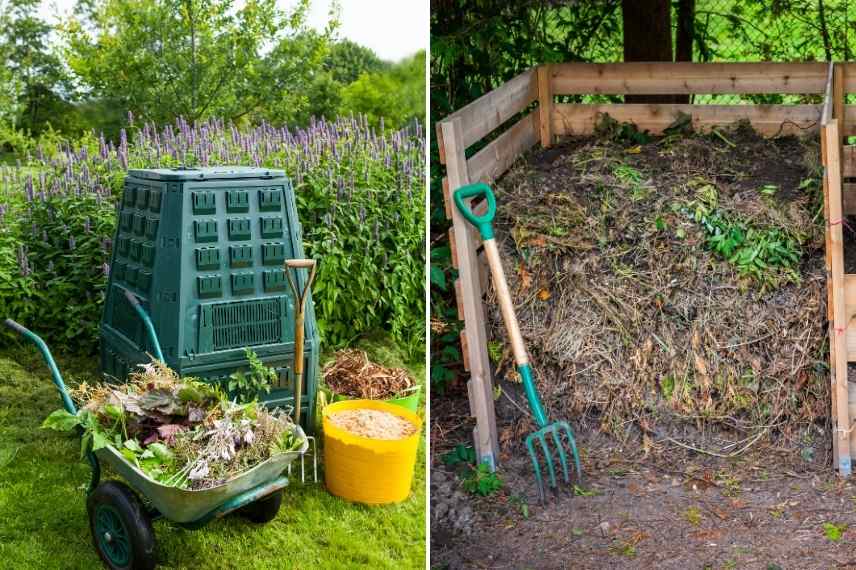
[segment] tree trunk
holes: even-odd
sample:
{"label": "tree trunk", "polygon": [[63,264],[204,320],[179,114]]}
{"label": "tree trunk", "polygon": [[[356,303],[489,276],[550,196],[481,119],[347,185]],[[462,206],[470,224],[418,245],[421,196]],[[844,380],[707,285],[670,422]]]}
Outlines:
{"label": "tree trunk", "polygon": [[[672,44],[671,13],[669,0],[622,0],[623,40],[624,62],[669,62],[673,61]],[[666,103],[674,101],[674,95],[625,95],[625,103]]]}
{"label": "tree trunk", "polygon": [[[677,27],[676,40],[675,61],[682,61],[689,62],[693,61],[694,33],[695,0],[678,0]],[[690,103],[690,95],[675,95],[675,102],[680,103]]]}

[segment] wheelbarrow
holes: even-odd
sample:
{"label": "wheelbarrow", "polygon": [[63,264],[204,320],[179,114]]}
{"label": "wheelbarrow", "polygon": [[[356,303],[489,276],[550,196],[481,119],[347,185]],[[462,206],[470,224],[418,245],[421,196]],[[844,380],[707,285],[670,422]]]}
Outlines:
{"label": "wheelbarrow", "polygon": [[[110,446],[85,454],[92,470],[87,492],[87,509],[94,546],[107,568],[119,570],[151,569],[155,567],[155,537],[152,525],[153,520],[164,518],[186,529],[195,529],[235,511],[256,523],[266,523],[276,516],[282,501],[282,491],[289,483],[283,473],[289,465],[307,451],[309,444],[301,426],[295,426],[298,435],[304,439],[300,450],[277,455],[218,486],[202,490],[186,490],[164,485],[150,478]],[[43,355],[67,412],[76,414],[77,409],[68,392],[58,368],[46,343],[37,335],[11,319],[6,319],[5,324],[35,345]],[[101,462],[108,464],[125,482],[117,480],[101,481]]]}

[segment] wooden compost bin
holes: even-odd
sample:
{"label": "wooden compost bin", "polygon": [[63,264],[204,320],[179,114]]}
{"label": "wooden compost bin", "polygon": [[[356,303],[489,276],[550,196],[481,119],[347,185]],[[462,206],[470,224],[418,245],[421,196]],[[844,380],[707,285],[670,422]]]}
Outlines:
{"label": "wooden compost bin", "polygon": [[[451,192],[461,186],[479,181],[491,184],[524,153],[539,143],[546,149],[561,135],[591,135],[602,112],[619,121],[633,121],[639,129],[661,134],[682,112],[690,116],[697,132],[747,119],[761,135],[772,136],[821,132],[826,248],[834,467],[843,478],[851,474],[851,448],[856,449],[856,433],[852,433],[848,403],[847,365],[856,361],[856,274],[844,274],[842,216],[856,213],[856,184],[843,181],[856,176],[856,145],[843,145],[846,136],[856,135],[856,105],[844,105],[844,93],[856,93],[856,63],[620,63],[600,64],[572,63],[543,65],[522,73],[437,123],[438,148],[447,174],[443,181],[446,216],[453,221],[449,234],[453,265],[460,275],[455,282],[458,316],[466,325],[460,336],[465,368],[471,374],[467,384],[471,414],[476,420],[473,436],[478,458],[494,467],[499,453],[483,302],[490,281],[477,233],[452,205]],[[823,94],[823,104],[762,105],[648,104],[556,104],[557,95],[616,95],[701,94]],[[502,132],[468,159],[464,152],[496,131]],[[478,213],[480,204],[471,205]]]}

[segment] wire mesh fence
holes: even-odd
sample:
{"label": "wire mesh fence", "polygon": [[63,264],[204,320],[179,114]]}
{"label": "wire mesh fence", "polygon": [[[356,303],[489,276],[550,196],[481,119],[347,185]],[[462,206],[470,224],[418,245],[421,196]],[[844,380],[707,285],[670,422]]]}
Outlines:
{"label": "wire mesh fence", "polygon": [[[693,62],[806,61],[849,61],[856,46],[856,0],[695,0],[693,35]],[[607,36],[589,40],[579,53],[580,59],[591,61],[619,61],[623,58],[620,49],[623,41],[620,9],[612,15],[616,25],[600,28]],[[691,101],[698,104],[783,104],[820,102],[821,96],[808,94],[758,94],[728,95],[696,94]],[[620,97],[592,95],[577,99],[582,102],[591,103],[620,102]],[[677,34],[678,17],[676,8],[672,16],[673,33]],[[848,102],[856,103],[856,94],[848,95]]]}
{"label": "wire mesh fence", "polygon": [[[849,60],[854,31],[849,0],[776,0],[763,2],[739,0],[696,0],[695,15],[694,60],[702,62],[755,61],[812,61]],[[695,96],[695,103],[748,104],[816,102],[817,96],[784,95],[702,95]]]}

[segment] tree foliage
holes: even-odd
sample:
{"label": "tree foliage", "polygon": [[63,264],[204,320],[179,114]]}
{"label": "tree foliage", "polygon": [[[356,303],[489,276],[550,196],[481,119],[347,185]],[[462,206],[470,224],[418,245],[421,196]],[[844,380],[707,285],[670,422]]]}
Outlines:
{"label": "tree foliage", "polygon": [[372,50],[349,40],[345,39],[334,43],[324,61],[324,68],[334,80],[341,84],[346,85],[355,82],[363,73],[377,73],[388,68],[389,64],[380,59]]}
{"label": "tree foliage", "polygon": [[421,51],[413,56],[391,66],[388,70],[374,73],[364,73],[355,81],[343,89],[341,111],[365,114],[373,126],[379,126],[382,118],[385,125],[398,128],[415,119],[423,121],[425,117],[425,53]]}
{"label": "tree foliage", "polygon": [[[307,33],[305,21],[308,0],[302,0],[288,13],[281,11],[274,0],[249,0],[240,4],[229,0],[101,0],[92,5],[88,21],[74,19],[62,27],[68,64],[95,97],[113,99],[143,118],[163,123],[180,116],[192,121],[211,116],[238,118],[286,95],[277,89],[293,80],[293,74],[310,69],[311,58],[300,65],[290,58],[296,45],[305,50],[312,42],[294,44],[291,39]],[[268,57],[263,54],[272,48]]]}

